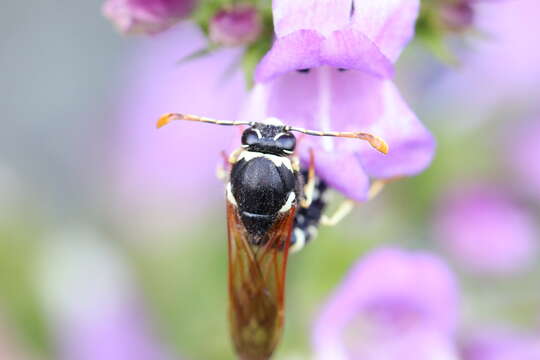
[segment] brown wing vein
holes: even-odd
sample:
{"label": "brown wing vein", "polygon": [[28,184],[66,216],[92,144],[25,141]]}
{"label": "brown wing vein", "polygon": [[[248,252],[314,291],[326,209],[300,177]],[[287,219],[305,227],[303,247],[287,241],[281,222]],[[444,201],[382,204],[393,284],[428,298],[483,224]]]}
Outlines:
{"label": "brown wing vein", "polygon": [[237,352],[242,360],[262,360],[270,357],[282,334],[284,317],[284,300],[286,267],[291,234],[295,211],[295,206],[288,212],[280,215],[270,229],[262,246],[252,245],[234,204],[227,203],[228,234],[229,252],[229,291],[230,303],[229,314],[232,338]]}

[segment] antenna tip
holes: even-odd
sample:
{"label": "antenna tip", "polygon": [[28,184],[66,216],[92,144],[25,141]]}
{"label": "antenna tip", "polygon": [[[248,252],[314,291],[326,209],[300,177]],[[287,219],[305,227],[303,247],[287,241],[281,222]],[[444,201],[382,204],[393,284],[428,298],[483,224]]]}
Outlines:
{"label": "antenna tip", "polygon": [[379,151],[384,154],[388,154],[389,150],[389,146],[388,145],[383,139],[375,136],[373,142],[370,142],[370,143],[373,147]]}
{"label": "antenna tip", "polygon": [[389,150],[389,147],[387,143],[381,138],[377,136],[365,133],[356,133],[357,137],[364,140],[368,141],[371,146],[380,152],[384,154],[388,154]]}
{"label": "antenna tip", "polygon": [[158,129],[166,125],[172,121],[173,120],[174,114],[170,113],[167,113],[163,115],[158,119],[156,126]]}

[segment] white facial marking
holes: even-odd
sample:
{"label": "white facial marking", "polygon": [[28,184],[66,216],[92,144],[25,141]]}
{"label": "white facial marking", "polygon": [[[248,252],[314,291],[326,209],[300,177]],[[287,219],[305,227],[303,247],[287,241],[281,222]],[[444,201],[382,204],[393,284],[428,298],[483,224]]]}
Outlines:
{"label": "white facial marking", "polygon": [[227,200],[235,206],[237,207],[237,203],[232,193],[231,183],[229,181],[226,186],[226,194]]}
{"label": "white facial marking", "polygon": [[284,125],[282,121],[277,118],[273,117],[268,117],[270,118],[267,118],[260,123],[262,123],[266,125],[282,126]]}
{"label": "white facial marking", "polygon": [[258,138],[260,139],[262,138],[262,134],[260,130],[255,128],[251,129],[256,133]]}
{"label": "white facial marking", "polygon": [[288,198],[286,202],[279,211],[281,213],[283,213],[288,211],[291,209],[292,205],[296,198],[296,196],[294,192],[290,192]]}
{"label": "white facial marking", "polygon": [[304,232],[300,229],[296,228],[294,231],[294,233],[296,241],[289,249],[290,252],[293,253],[300,251],[304,246],[305,244],[305,236]]}

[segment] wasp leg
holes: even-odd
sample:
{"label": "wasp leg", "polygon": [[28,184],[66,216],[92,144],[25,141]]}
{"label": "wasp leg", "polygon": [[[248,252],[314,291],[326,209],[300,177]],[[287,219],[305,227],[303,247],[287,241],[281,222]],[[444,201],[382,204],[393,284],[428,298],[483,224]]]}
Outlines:
{"label": "wasp leg", "polygon": [[306,235],[301,229],[297,228],[296,227],[293,231],[293,235],[295,240],[293,244],[289,247],[289,252],[290,254],[299,252],[301,250],[305,247],[306,243]]}
{"label": "wasp leg", "polygon": [[228,157],[227,161],[229,165],[231,165],[235,164],[238,158],[238,157],[244,150],[241,146],[231,153],[232,154]]}
{"label": "wasp leg", "polygon": [[236,162],[239,155],[243,150],[243,148],[238,148],[229,156],[228,157],[225,151],[221,151],[221,155],[223,159],[223,163],[217,167],[216,171],[216,175],[219,180],[226,181],[231,169],[231,166]]}
{"label": "wasp leg", "polygon": [[227,176],[230,169],[229,170],[230,165],[229,164],[228,157],[224,150],[220,153],[224,163],[218,164],[216,171],[216,175],[218,179],[225,182],[227,180]]}
{"label": "wasp leg", "polygon": [[313,195],[315,187],[316,178],[315,177],[315,164],[314,153],[313,149],[310,149],[310,165],[308,171],[306,184],[304,186],[304,197],[300,203],[301,207],[305,208],[309,208],[313,200]]}
{"label": "wasp leg", "polygon": [[368,192],[368,200],[372,200],[374,198],[379,195],[389,181],[387,180],[377,180],[372,183]]}
{"label": "wasp leg", "polygon": [[321,219],[321,224],[325,226],[335,226],[345,218],[354,208],[355,203],[351,200],[347,199],[342,202],[339,206],[335,213],[330,216],[324,214]]}
{"label": "wasp leg", "polygon": [[[330,215],[332,216],[323,215],[321,219],[321,224],[327,226],[335,226],[340,222],[353,210],[355,203],[351,200],[344,200],[340,205],[334,214]],[[371,200],[377,196],[383,189],[387,182],[388,181],[382,180],[377,180],[373,182],[368,191],[368,200]]]}

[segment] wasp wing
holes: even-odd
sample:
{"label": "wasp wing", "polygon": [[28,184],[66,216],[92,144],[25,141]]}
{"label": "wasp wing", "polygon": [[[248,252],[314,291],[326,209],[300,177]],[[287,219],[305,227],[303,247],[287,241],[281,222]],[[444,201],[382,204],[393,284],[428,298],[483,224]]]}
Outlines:
{"label": "wasp wing", "polygon": [[283,330],[284,312],[285,279],[288,253],[290,244],[292,228],[294,222],[295,210],[294,206],[287,212],[280,214],[270,228],[262,242],[256,242],[250,238],[241,220],[236,207],[227,201],[228,237],[229,265],[229,294],[230,300],[229,315],[232,339],[237,352],[241,359],[250,360],[258,360],[269,359],[279,341]]}

